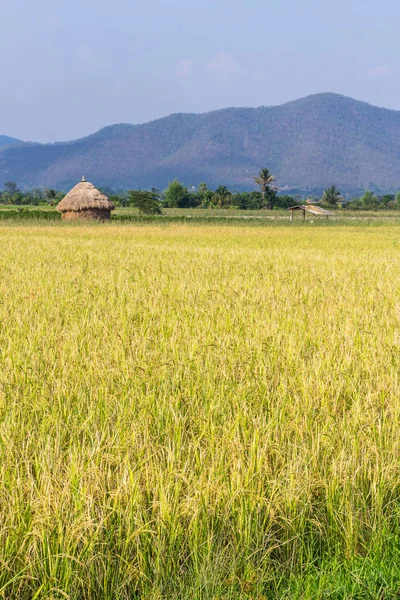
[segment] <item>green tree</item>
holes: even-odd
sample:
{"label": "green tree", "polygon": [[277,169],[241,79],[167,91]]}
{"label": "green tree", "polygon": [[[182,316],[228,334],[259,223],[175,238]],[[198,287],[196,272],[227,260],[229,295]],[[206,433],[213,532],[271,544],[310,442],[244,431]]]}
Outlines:
{"label": "green tree", "polygon": [[52,206],[54,206],[56,202],[57,192],[56,190],[52,189],[47,189],[45,192],[45,197],[48,203]]}
{"label": "green tree", "polygon": [[11,196],[15,195],[16,194],[20,191],[17,185],[14,181],[8,181],[4,183],[4,189],[7,194]]}
{"label": "green tree", "polygon": [[207,183],[201,183],[198,185],[197,194],[198,205],[201,208],[211,208],[213,205],[213,200],[214,192],[208,188]]}
{"label": "green tree", "polygon": [[334,206],[342,199],[341,194],[334,184],[332,185],[324,191],[322,197],[323,202],[327,204],[332,207]]}
{"label": "green tree", "polygon": [[367,190],[364,194],[360,199],[361,202],[364,207],[369,208],[374,208],[378,206],[378,199],[374,193],[374,192]]}
{"label": "green tree", "polygon": [[239,209],[244,210],[257,210],[262,208],[263,201],[262,197],[261,192],[255,191],[250,192],[235,192],[232,197],[232,204]]}
{"label": "green tree", "polygon": [[127,204],[127,198],[123,197],[125,196],[114,195],[110,195],[109,198],[110,201],[117,207],[122,206],[126,206]]}
{"label": "green tree", "polygon": [[176,179],[174,179],[169,185],[165,192],[164,205],[170,208],[188,208],[191,204],[190,194],[189,193],[188,188]]}
{"label": "green tree", "polygon": [[266,192],[271,191],[276,191],[276,187],[272,185],[275,181],[275,177],[270,173],[269,169],[265,168],[259,172],[258,176],[254,177],[255,183],[260,186],[263,202],[263,207],[268,207],[271,211],[273,208],[273,203],[275,196]]}
{"label": "green tree", "polygon": [[200,196],[205,195],[208,190],[208,187],[206,183],[202,182],[203,183],[199,183],[198,188],[198,193]]}
{"label": "green tree", "polygon": [[16,205],[23,205],[25,200],[25,198],[24,194],[20,191],[17,191],[10,199],[10,203]]}
{"label": "green tree", "polygon": [[380,202],[383,206],[387,207],[391,207],[394,204],[395,200],[395,195],[393,194],[385,194],[380,198]]}
{"label": "green tree", "polygon": [[33,188],[30,193],[33,205],[39,205],[44,198],[44,193],[42,189],[37,188]]}
{"label": "green tree", "polygon": [[296,204],[295,198],[291,196],[285,195],[283,196],[277,196],[276,199],[276,206],[279,208],[283,209],[287,209],[291,207]]}
{"label": "green tree", "polygon": [[226,208],[232,205],[232,194],[227,187],[222,185],[217,188],[214,193],[212,199],[212,203],[215,208]]}
{"label": "green tree", "polygon": [[130,206],[138,207],[139,213],[144,214],[162,214],[161,203],[159,197],[156,193],[149,191],[140,191],[132,190],[128,192],[128,201]]}

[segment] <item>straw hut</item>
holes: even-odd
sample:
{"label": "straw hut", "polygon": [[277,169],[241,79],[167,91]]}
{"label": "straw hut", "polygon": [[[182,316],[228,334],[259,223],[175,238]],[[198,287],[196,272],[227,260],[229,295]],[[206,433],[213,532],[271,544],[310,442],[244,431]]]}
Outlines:
{"label": "straw hut", "polygon": [[309,204],[305,205],[298,205],[288,208],[291,212],[290,221],[292,221],[294,212],[297,211],[301,211],[302,213],[303,220],[305,220],[306,213],[309,213],[315,216],[325,216],[328,220],[329,216],[334,216],[333,212],[326,210],[314,204]]}
{"label": "straw hut", "polygon": [[92,183],[87,182],[83,176],[81,182],[76,185],[64,198],[57,206],[57,210],[62,213],[63,220],[75,220],[79,219],[96,220],[110,220],[111,212],[115,207],[104,194],[101,193]]}

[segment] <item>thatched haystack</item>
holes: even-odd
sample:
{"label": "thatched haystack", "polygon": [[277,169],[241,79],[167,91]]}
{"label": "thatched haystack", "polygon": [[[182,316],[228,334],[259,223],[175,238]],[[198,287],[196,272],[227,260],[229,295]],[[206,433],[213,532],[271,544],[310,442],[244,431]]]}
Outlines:
{"label": "thatched haystack", "polygon": [[115,207],[104,194],[101,193],[92,183],[88,182],[82,176],[82,181],[75,186],[64,198],[57,206],[57,210],[62,213],[62,219],[67,220],[85,219],[92,220],[110,220],[111,212]]}

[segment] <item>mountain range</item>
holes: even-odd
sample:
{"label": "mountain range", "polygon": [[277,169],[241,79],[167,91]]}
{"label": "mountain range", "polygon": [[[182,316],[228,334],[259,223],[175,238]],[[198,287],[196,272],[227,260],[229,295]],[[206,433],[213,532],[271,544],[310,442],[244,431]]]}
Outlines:
{"label": "mountain range", "polygon": [[22,143],[21,140],[15,139],[17,138],[12,138],[4,135],[0,135],[0,148],[13,145],[16,144]]}
{"label": "mountain range", "polygon": [[267,167],[275,175],[279,188],[318,189],[334,184],[343,192],[362,189],[400,190],[400,112],[377,107],[340,95],[327,93],[314,95],[277,106],[253,108],[229,108],[201,114],[176,114],[144,124],[119,124],[106,127],[90,136],[69,142],[47,144],[27,143],[0,135],[0,189],[7,180],[16,181],[21,187],[53,187],[65,191],[79,180],[83,174],[97,185],[116,189],[165,187],[175,176],[189,186],[195,186],[204,181],[211,187],[224,184],[234,189],[254,189],[253,177],[262,168]]}

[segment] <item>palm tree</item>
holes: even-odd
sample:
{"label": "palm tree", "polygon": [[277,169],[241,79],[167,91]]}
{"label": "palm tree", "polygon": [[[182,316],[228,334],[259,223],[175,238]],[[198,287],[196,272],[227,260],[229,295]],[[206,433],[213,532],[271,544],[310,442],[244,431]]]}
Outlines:
{"label": "palm tree", "polygon": [[230,205],[232,199],[232,195],[229,189],[225,186],[221,185],[215,191],[214,195],[212,199],[214,205],[218,208],[224,208]]}
{"label": "palm tree", "polygon": [[57,194],[57,191],[53,189],[48,189],[47,191],[46,189],[45,195],[46,199],[52,207],[54,205]]}
{"label": "palm tree", "polygon": [[335,206],[341,199],[341,194],[334,184],[329,187],[329,188],[324,191],[322,198],[322,200],[331,206]]}
{"label": "palm tree", "polygon": [[[260,186],[263,200],[263,206],[265,206],[265,197],[268,190],[276,190],[277,188],[272,185],[275,180],[275,175],[274,177],[266,167],[259,172],[258,176],[254,178],[255,183]],[[272,210],[273,206],[272,202],[272,198],[270,198],[268,209]]]}

